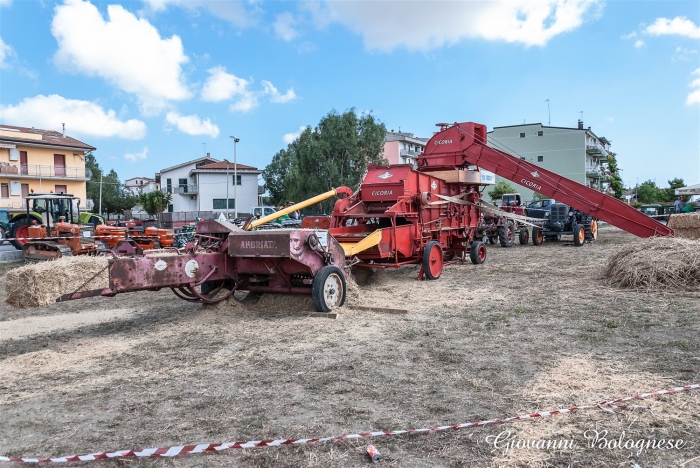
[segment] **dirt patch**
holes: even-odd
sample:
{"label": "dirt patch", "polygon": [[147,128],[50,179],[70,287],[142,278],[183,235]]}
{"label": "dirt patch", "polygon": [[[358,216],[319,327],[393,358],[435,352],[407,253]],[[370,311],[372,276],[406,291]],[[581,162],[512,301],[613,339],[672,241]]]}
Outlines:
{"label": "dirt patch", "polygon": [[[52,327],[0,342],[0,417],[4,421],[0,441],[1,454],[43,456],[132,448],[251,439],[324,436],[375,430],[418,428],[502,417],[578,404],[700,381],[700,297],[697,293],[629,290],[609,285],[603,275],[607,258],[636,238],[610,227],[601,228],[600,241],[577,248],[568,242],[546,242],[541,246],[488,247],[486,264],[448,265],[438,281],[417,281],[417,266],[360,275],[336,321],[288,314],[289,298],[273,301],[238,293],[227,303],[206,307],[181,301],[167,291],[133,293],[57,304],[22,311],[1,305],[0,322],[10,331],[15,321],[33,317],[45,320],[73,314],[84,319],[82,326],[55,320]],[[626,466],[632,459],[644,467],[677,465],[700,455],[700,392],[690,392],[642,402],[654,411],[636,409],[617,414],[598,411],[556,416],[550,419],[425,435],[373,438],[389,466]],[[154,461],[106,460],[91,462],[91,466],[211,466],[356,466],[368,462],[363,450],[368,440],[348,441],[206,454]],[[615,438],[624,430],[628,438],[680,438],[693,442],[676,451],[650,450],[638,455],[622,450],[589,448],[582,434],[591,429],[606,430]],[[506,429],[521,438],[574,438],[579,442],[576,450],[498,450],[489,442]],[[408,315],[389,315],[352,309],[355,299],[372,306],[408,309]],[[106,321],[89,322],[92,313],[117,309],[127,311]]]}

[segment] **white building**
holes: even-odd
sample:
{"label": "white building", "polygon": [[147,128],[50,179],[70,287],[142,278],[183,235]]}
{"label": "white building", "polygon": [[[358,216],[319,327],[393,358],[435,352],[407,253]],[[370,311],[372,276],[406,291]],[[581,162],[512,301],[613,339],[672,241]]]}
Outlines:
{"label": "white building", "polygon": [[136,178],[127,179],[123,184],[136,196],[156,190],[157,188],[155,179],[144,177],[134,177]]}
{"label": "white building", "polygon": [[[209,156],[190,161],[161,170],[156,176],[156,181],[163,192],[172,194],[172,201],[167,211],[171,212],[194,211],[212,211],[216,213],[225,212],[228,204],[228,212],[233,213],[237,206],[239,216],[249,214],[253,207],[258,205],[259,190],[258,183],[258,176],[262,173],[257,168],[240,164],[235,168],[233,163],[218,160]],[[238,179],[234,188],[234,169],[236,170]]]}

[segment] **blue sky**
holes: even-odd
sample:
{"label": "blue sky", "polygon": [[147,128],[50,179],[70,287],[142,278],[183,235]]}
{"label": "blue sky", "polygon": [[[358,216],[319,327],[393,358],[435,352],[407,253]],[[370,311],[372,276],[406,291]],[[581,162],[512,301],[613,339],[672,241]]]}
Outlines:
{"label": "blue sky", "polygon": [[65,121],[68,134],[96,147],[99,164],[116,170],[122,179],[152,175],[160,169],[210,153],[217,159],[233,159],[233,134],[241,139],[236,152],[240,163],[263,168],[303,126],[313,126],[332,109],[370,111],[390,129],[407,131],[423,137],[431,136],[437,122],[476,121],[489,127],[548,121],[546,98],[550,100],[552,125],[574,127],[583,110],[584,125],[612,141],[627,185],[653,178],[662,186],[672,177],[683,177],[687,183],[700,183],[700,1],[513,0],[504,2],[350,1],[277,2],[184,0],[104,1],[0,0],[0,123],[58,130]]}

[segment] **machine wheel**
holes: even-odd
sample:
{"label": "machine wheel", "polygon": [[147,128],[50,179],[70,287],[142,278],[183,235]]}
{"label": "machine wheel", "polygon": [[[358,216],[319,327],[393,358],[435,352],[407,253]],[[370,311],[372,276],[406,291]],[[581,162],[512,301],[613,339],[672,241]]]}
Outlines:
{"label": "machine wheel", "polygon": [[590,216],[586,216],[583,220],[584,225],[586,233],[586,240],[597,240],[598,236],[598,225],[597,220]]}
{"label": "machine wheel", "polygon": [[[338,267],[331,265],[327,265],[320,269],[314,278],[312,288],[312,299],[315,307],[318,312],[331,312],[332,308],[343,306],[346,296],[346,283],[344,275]],[[440,259],[442,259],[442,252],[440,252]]]}
{"label": "machine wheel", "polygon": [[505,226],[500,227],[498,231],[499,241],[502,247],[512,247],[514,243],[514,236],[515,238],[514,229],[514,224],[510,221],[508,221]]}
{"label": "machine wheel", "polygon": [[574,233],[574,246],[580,247],[584,245],[586,237],[585,233],[585,229],[584,225],[575,224],[572,229]]}
{"label": "machine wheel", "polygon": [[528,243],[529,239],[529,233],[528,228],[524,227],[520,229],[519,236],[519,241],[520,245],[525,245]]}
{"label": "machine wheel", "polygon": [[487,251],[486,247],[481,241],[476,241],[471,244],[470,251],[470,259],[473,264],[483,264],[486,258]]}
{"label": "machine wheel", "polygon": [[1,227],[0,228],[0,246],[3,245],[7,236],[7,232]]}
{"label": "machine wheel", "polygon": [[532,239],[533,245],[537,246],[542,244],[544,241],[544,237],[542,233],[542,229],[536,226],[532,228]]}
{"label": "machine wheel", "polygon": [[440,277],[443,267],[443,252],[439,243],[435,241],[430,241],[424,249],[422,265],[425,275],[428,280],[435,280]]}
{"label": "machine wheel", "polygon": [[107,242],[100,240],[95,240],[95,245],[97,249],[96,254],[98,256],[104,256],[108,253],[106,252],[111,251],[111,250]]}
{"label": "machine wheel", "polygon": [[29,222],[26,217],[15,222],[12,226],[10,231],[11,243],[17,250],[22,250],[23,246],[27,242]]}
{"label": "machine wheel", "polygon": [[490,245],[495,245],[497,240],[497,237],[495,236],[487,238]]}

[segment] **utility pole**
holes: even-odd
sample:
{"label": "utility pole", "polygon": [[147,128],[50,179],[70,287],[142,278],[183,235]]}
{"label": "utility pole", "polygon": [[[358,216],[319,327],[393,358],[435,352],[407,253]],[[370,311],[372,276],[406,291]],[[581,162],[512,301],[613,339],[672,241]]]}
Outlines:
{"label": "utility pole", "polygon": [[99,207],[99,213],[101,217],[102,215],[102,209],[101,211],[102,205],[102,185],[103,175],[101,172],[100,183],[100,188]]}
{"label": "utility pole", "polygon": [[550,99],[546,99],[547,104],[548,108],[548,126],[551,126],[551,121],[550,104]]}
{"label": "utility pole", "polygon": [[[236,148],[236,144],[241,140],[234,136],[230,136],[234,141],[234,218],[237,218],[237,206],[238,208],[237,199],[237,169]],[[227,208],[228,206],[228,199],[227,201]],[[227,177],[228,180],[228,174]],[[227,167],[228,169],[228,164]]]}

